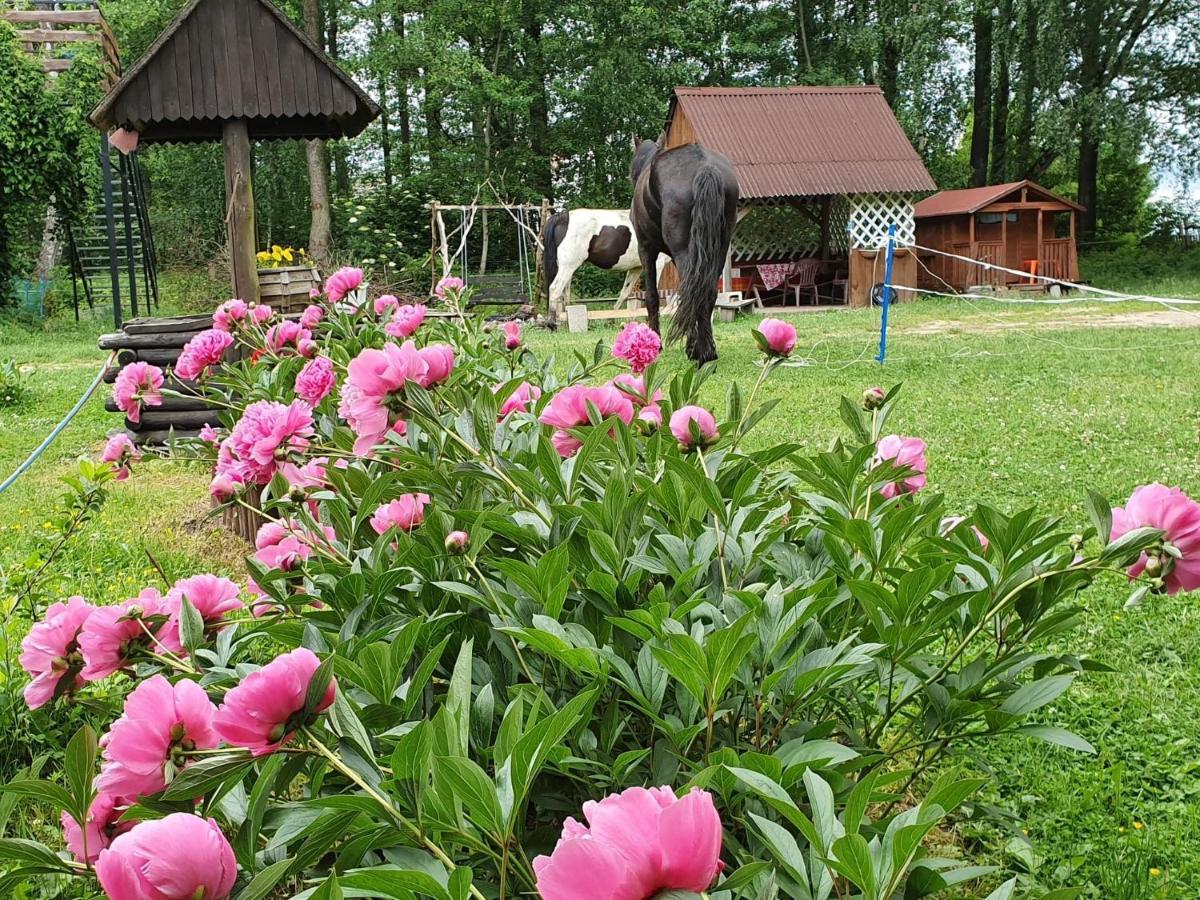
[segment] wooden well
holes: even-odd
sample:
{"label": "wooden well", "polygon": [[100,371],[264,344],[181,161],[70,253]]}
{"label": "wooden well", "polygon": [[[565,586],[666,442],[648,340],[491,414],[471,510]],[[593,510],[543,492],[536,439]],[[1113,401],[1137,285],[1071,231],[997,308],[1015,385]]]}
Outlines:
{"label": "wooden well", "polygon": [[321,279],[319,271],[313,266],[291,266],[258,270],[260,301],[272,307],[275,312],[284,315],[300,313],[312,302],[311,292],[314,288],[320,291]]}

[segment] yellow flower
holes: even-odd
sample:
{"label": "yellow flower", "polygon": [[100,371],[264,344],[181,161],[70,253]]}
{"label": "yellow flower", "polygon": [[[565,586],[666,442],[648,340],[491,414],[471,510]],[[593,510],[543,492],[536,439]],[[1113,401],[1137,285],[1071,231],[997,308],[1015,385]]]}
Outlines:
{"label": "yellow flower", "polygon": [[259,262],[266,262],[272,259],[270,252],[266,251],[261,251],[256,254],[256,257]]}
{"label": "yellow flower", "polygon": [[292,262],[294,258],[292,250],[288,248],[282,251],[283,258],[288,262]]}
{"label": "yellow flower", "polygon": [[1135,830],[1140,830],[1145,827],[1143,823],[1139,821],[1135,821],[1132,823]]}
{"label": "yellow flower", "polygon": [[1162,873],[1160,868],[1154,867],[1149,868],[1149,873],[1151,877],[1159,877]]}

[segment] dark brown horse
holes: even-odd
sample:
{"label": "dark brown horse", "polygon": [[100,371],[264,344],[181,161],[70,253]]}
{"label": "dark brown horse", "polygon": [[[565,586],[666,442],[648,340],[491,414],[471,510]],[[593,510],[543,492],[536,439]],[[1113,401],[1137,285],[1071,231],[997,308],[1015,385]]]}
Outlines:
{"label": "dark brown horse", "polygon": [[700,365],[718,358],[710,322],[717,298],[717,280],[721,274],[735,224],[738,189],[732,164],[726,156],[694,144],[662,151],[656,142],[646,140],[636,147],[630,174],[635,187],[630,217],[639,245],[650,325],[657,333],[660,329],[657,260],[660,252],[671,256],[680,276],[679,297],[670,332],[671,339],[685,338],[687,356]]}

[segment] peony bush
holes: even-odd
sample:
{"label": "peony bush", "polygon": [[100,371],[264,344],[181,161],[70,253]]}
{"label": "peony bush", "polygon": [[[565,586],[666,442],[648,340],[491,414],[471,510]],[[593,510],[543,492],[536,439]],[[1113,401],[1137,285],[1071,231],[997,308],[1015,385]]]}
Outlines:
{"label": "peony bush", "polygon": [[[642,900],[652,898],[920,898],[981,877],[991,889],[1005,876],[932,851],[926,836],[946,821],[989,814],[971,798],[984,781],[957,774],[980,742],[1015,733],[1088,752],[1087,741],[1044,720],[1044,712],[1089,666],[1061,640],[1076,626],[1078,593],[1100,575],[1130,566],[1142,592],[1195,587],[1200,549],[1200,507],[1178,491],[1145,487],[1120,511],[1091,496],[1089,526],[1078,529],[1032,511],[950,510],[935,492],[937,448],[886,429],[900,391],[874,388],[840,407],[848,431],[817,455],[747,437],[773,407],[754,398],[796,344],[785,321],[761,325],[762,368],[750,390],[729,382],[720,409],[701,402],[708,371],[665,372],[656,336],[628,326],[612,349],[557,362],[536,357],[515,327],[491,330],[461,316],[462,283],[439,286],[452,316],[434,319],[424,308],[359,297],[361,272],[343,270],[296,323],[232,301],[182,355],[176,371],[229,408],[227,427],[172,451],[210,463],[215,499],[260,509],[264,519],[242,583],[202,572],[103,608],[75,596],[50,608],[23,643],[29,706],[81,702],[97,683],[125,698],[120,716],[79,732],[66,749],[62,778],[14,780],[4,790],[61,809],[63,845],[0,839],[6,886],[49,875],[80,880],[75,897],[99,890],[113,900],[393,897]],[[119,382],[130,404],[151,403],[167,373],[139,370]],[[106,455],[119,476],[147,462],[117,443]]]}

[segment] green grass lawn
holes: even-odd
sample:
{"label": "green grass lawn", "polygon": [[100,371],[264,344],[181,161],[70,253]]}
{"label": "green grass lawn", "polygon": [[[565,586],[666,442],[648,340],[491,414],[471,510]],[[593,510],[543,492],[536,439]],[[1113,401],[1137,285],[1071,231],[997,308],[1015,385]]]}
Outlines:
{"label": "green grass lawn", "polygon": [[[757,431],[759,441],[794,440],[815,451],[841,430],[836,403],[841,393],[857,397],[867,385],[905,383],[895,428],[928,441],[931,487],[946,494],[951,507],[966,509],[977,500],[1012,510],[1032,505],[1084,525],[1083,494],[1091,487],[1120,503],[1137,484],[1159,480],[1200,496],[1197,434],[1200,308],[1173,314],[1172,326],[1139,321],[1158,308],[1135,304],[1046,307],[933,301],[894,308],[888,362],[874,363],[878,337],[877,314],[871,310],[799,315],[797,357],[808,364],[780,369],[760,394],[783,401]],[[1045,711],[1046,719],[1082,734],[1099,749],[1094,757],[1021,739],[987,748],[996,786],[987,799],[1020,811],[1028,831],[1031,851],[992,829],[963,833],[974,849],[1010,867],[1033,865],[1044,883],[1089,884],[1087,897],[1200,897],[1200,718],[1194,709],[1200,692],[1200,595],[1150,599],[1138,609],[1123,611],[1128,586],[1116,579],[1085,594],[1085,625],[1077,646],[1115,671],[1085,676],[1068,696]],[[104,601],[120,599],[153,578],[145,551],[157,557],[171,577],[203,569],[237,571],[239,547],[207,520],[206,474],[176,463],[154,463],[115,489],[103,514],[70,549],[59,566],[60,590]],[[0,354],[36,367],[28,398],[16,408],[0,409],[0,478],[13,469],[69,408],[102,363],[93,326],[30,330],[0,323]],[[4,576],[26,558],[58,493],[56,481],[80,454],[97,452],[106,430],[120,424],[97,396],[35,467],[0,501],[0,596],[8,603]],[[758,374],[749,318],[717,329],[721,359],[706,386],[709,402],[720,405],[729,379],[748,385]],[[532,348],[559,355],[612,340],[614,328],[582,335],[530,333]],[[671,365],[685,364],[677,347],[665,356]]]}

